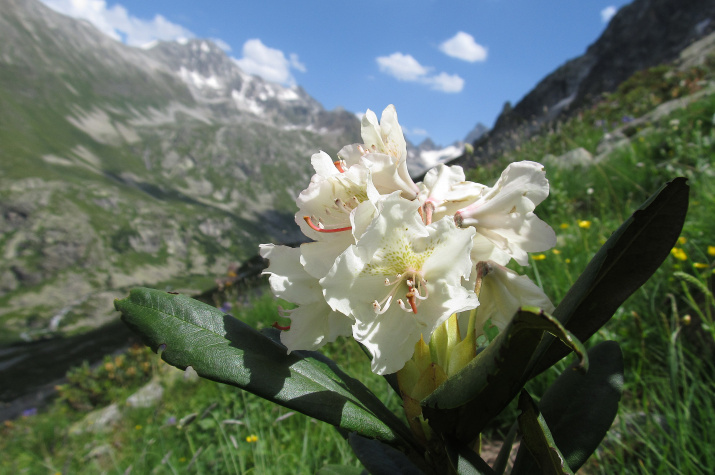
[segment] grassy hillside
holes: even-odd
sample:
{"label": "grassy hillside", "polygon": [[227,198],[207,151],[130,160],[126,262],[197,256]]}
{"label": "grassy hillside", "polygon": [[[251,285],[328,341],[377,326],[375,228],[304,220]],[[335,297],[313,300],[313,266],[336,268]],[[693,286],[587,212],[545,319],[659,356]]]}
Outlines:
{"label": "grassy hillside", "polygon": [[[715,334],[712,283],[715,266],[715,168],[715,94],[711,93],[714,62],[682,72],[660,67],[636,75],[613,94],[565,123],[558,124],[492,165],[468,171],[469,179],[492,184],[507,162],[519,160],[544,161],[551,186],[550,196],[536,211],[557,231],[558,245],[551,251],[531,256],[531,265],[523,270],[557,303],[602,243],[658,186],[676,176],[687,176],[691,187],[691,204],[682,236],[661,269],[619,309],[613,320],[588,343],[614,338],[623,346],[626,363],[626,388],[616,423],[601,448],[581,471],[588,473],[705,474],[715,471],[715,405],[711,397],[715,392]],[[161,363],[157,356],[139,349],[107,358],[99,367],[72,370],[68,383],[59,388],[60,398],[50,407],[7,423],[2,429],[0,471],[36,473],[313,473],[327,464],[359,465],[344,441],[332,428],[228,387],[205,381],[192,381]],[[392,409],[399,410],[399,400],[380,378],[370,373],[367,361],[354,342],[339,341],[324,350],[350,373],[366,382]],[[244,295],[233,294],[234,315],[260,328],[276,320],[276,304],[269,296],[257,297],[246,304]],[[89,412],[113,402],[119,404],[121,415],[111,431],[99,434],[79,433]],[[150,408],[128,408],[126,398],[154,377],[164,388],[163,398]],[[530,383],[529,391],[538,396],[566,363]],[[564,154],[581,146],[595,158],[582,165],[570,163]],[[489,437],[498,439],[506,428],[502,418],[490,430]]]}

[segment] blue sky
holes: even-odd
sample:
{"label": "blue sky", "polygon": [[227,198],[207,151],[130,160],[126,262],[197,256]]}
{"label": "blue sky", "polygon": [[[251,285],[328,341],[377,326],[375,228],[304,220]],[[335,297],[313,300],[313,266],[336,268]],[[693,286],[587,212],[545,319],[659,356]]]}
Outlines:
{"label": "blue sky", "polygon": [[189,37],[212,38],[248,72],[288,85],[300,85],[329,110],[339,106],[358,114],[369,108],[379,113],[387,104],[394,103],[408,139],[418,144],[427,136],[442,146],[462,139],[479,121],[491,128],[506,100],[516,104],[541,79],[570,58],[581,55],[602,33],[612,15],[630,0],[365,0],[359,1],[329,0],[208,0],[200,3],[194,0],[41,0],[46,4],[68,15],[88,19],[103,32],[130,45],[141,46],[155,39],[170,40]]}

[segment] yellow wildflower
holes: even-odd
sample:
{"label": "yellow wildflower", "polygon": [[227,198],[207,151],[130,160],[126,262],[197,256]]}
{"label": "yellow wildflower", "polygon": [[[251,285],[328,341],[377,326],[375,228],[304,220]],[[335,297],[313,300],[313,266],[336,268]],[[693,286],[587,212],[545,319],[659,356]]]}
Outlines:
{"label": "yellow wildflower", "polygon": [[569,224],[567,223],[561,223],[560,226],[561,229],[567,229],[569,226]]}
{"label": "yellow wildflower", "polygon": [[557,249],[554,249],[552,250],[553,254],[557,255],[561,254],[561,251]]}
{"label": "yellow wildflower", "polygon": [[681,261],[684,261],[688,259],[687,255],[684,250],[680,248],[674,247],[675,248],[671,249],[671,254],[677,259]]}
{"label": "yellow wildflower", "polygon": [[186,457],[180,457],[179,460],[179,462],[183,463],[186,462]]}
{"label": "yellow wildflower", "polygon": [[571,260],[572,259],[569,258],[565,259],[565,263],[569,264],[570,262],[571,264]]}
{"label": "yellow wildflower", "polygon": [[678,244],[683,245],[686,243],[687,243],[687,238],[683,236],[680,236],[678,239]]}
{"label": "yellow wildflower", "polygon": [[583,229],[589,229],[591,226],[591,221],[585,220],[578,220],[578,226]]}
{"label": "yellow wildflower", "polygon": [[694,267],[697,269],[704,269],[709,267],[709,265],[705,263],[696,262],[695,264],[694,262]]}
{"label": "yellow wildflower", "polygon": [[135,430],[141,430],[142,428],[142,426],[137,424],[135,427]]}
{"label": "yellow wildflower", "polygon": [[249,443],[257,442],[258,438],[255,434],[253,434],[248,436],[247,436],[245,440]]}
{"label": "yellow wildflower", "polygon": [[535,261],[540,261],[546,259],[546,255],[542,253],[540,254],[538,254],[532,255],[532,259]]}
{"label": "yellow wildflower", "polygon": [[715,256],[715,246],[708,246],[707,253],[711,256]]}

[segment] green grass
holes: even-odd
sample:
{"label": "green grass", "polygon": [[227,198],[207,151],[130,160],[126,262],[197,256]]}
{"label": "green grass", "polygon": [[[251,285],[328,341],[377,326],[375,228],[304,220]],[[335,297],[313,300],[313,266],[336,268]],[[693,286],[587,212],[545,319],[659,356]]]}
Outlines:
{"label": "green grass", "polygon": [[[613,319],[590,340],[589,344],[608,339],[620,342],[626,361],[626,384],[616,425],[582,471],[591,474],[706,474],[715,472],[715,403],[712,396],[715,392],[715,333],[712,286],[715,257],[715,168],[715,96],[709,96],[656,122],[631,130],[631,146],[614,152],[604,161],[582,169],[570,170],[546,167],[552,190],[548,199],[537,208],[537,213],[557,231],[558,241],[555,249],[531,256],[531,266],[518,269],[540,284],[555,303],[559,302],[591,258],[614,230],[660,185],[676,176],[687,176],[691,187],[691,205],[679,243],[654,276],[619,309]],[[96,368],[80,367],[60,393],[62,398],[38,414],[15,420],[2,429],[0,473],[245,473],[313,473],[325,464],[359,465],[347,444],[332,427],[284,409],[239,390],[207,381],[190,382],[176,376],[153,354],[136,350],[124,356],[123,366],[136,368],[130,378],[125,373],[120,385],[116,359],[107,360]],[[710,62],[702,69],[673,74],[662,67],[640,73],[592,108],[531,140],[490,166],[468,172],[468,178],[491,185],[507,164],[519,160],[541,160],[547,153],[558,155],[579,146],[594,152],[605,130],[621,126],[623,116],[637,117],[670,98],[692,92],[696,80],[713,78]],[[84,417],[88,410],[114,401],[119,403],[152,377],[160,377],[167,391],[159,404],[151,409],[124,409],[124,418],[114,431],[100,435],[70,435],[69,427]],[[347,371],[367,384],[391,408],[399,412],[399,400],[382,379],[370,373],[368,361],[353,341],[341,340],[323,349]],[[267,326],[277,319],[276,302],[268,295],[247,299],[245,295],[233,294],[234,314],[255,327]],[[538,397],[566,364],[562,362],[528,385],[529,391]],[[495,438],[507,430],[517,412],[511,405],[487,432]],[[189,424],[179,424],[193,413],[197,417]]]}
{"label": "green grass", "polygon": [[[204,380],[187,381],[179,370],[169,367],[147,349],[135,348],[124,354],[107,358],[95,368],[84,366],[70,371],[69,382],[59,388],[60,398],[49,408],[38,414],[19,418],[1,428],[0,447],[0,473],[123,473],[131,467],[131,473],[237,473],[276,474],[313,473],[326,464],[359,465],[349,447],[336,430],[328,425],[278,406],[235,388]],[[156,407],[144,409],[123,408],[123,419],[114,430],[103,434],[71,434],[70,428],[91,410],[103,407],[114,401],[123,406],[125,399],[153,377],[158,378],[165,387],[164,397]],[[342,361],[351,372],[367,383],[394,410],[399,410],[399,401],[381,378],[371,373],[365,356],[354,342],[346,349],[341,342],[327,346],[326,354]],[[238,310],[235,315],[258,327],[272,323],[277,312],[275,300],[266,294]]]}

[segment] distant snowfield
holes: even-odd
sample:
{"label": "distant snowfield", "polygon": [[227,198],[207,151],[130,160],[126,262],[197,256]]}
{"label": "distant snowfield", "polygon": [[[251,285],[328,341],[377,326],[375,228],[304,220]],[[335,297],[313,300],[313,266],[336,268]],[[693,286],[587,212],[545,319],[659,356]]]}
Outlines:
{"label": "distant snowfield", "polygon": [[444,163],[458,157],[463,154],[464,148],[462,144],[456,144],[437,150],[423,150],[425,151],[415,150],[410,152],[407,162],[408,172],[413,176],[418,176],[422,174],[440,163]]}

